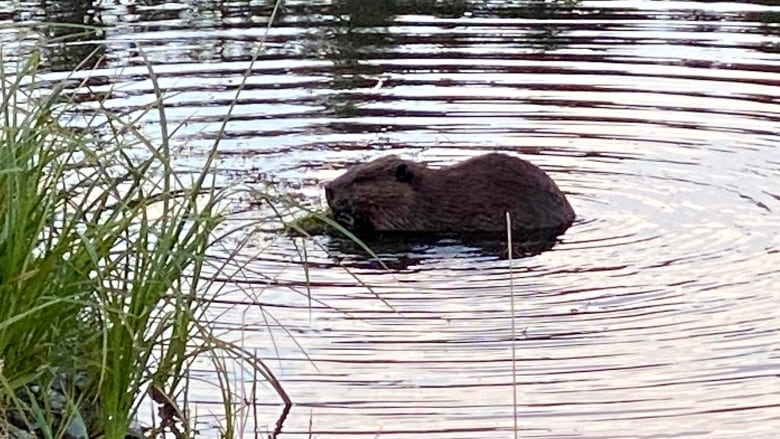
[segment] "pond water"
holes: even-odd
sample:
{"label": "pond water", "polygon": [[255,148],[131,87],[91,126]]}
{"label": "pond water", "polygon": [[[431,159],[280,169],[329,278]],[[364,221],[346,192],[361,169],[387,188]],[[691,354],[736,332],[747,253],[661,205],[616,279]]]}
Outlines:
{"label": "pond water", "polygon": [[[579,218],[550,251],[509,263],[455,244],[421,249],[388,271],[327,248],[328,239],[294,240],[259,230],[243,253],[245,265],[220,294],[219,330],[264,358],[295,404],[284,418],[280,400],[263,384],[251,404],[236,402],[246,415],[245,436],[306,437],[509,438],[516,427],[525,438],[770,438],[780,436],[780,7],[773,1],[712,2],[708,1],[288,1],[276,11],[275,23],[265,31],[272,1],[94,2],[0,2],[0,38],[7,61],[20,56],[45,35],[37,22],[98,23],[103,30],[46,48],[47,79],[61,79],[88,53],[100,55],[74,76],[89,79],[89,87],[76,91],[87,106],[98,95],[108,107],[134,116],[155,98],[144,60],[151,62],[168,97],[167,116],[176,131],[177,165],[181,173],[198,172],[212,143],[221,136],[219,182],[255,185],[271,180],[312,207],[325,202],[320,184],[341,174],[346,167],[392,152],[439,167],[495,149],[516,154],[544,168],[568,196]],[[213,371],[204,360],[193,396],[202,434],[211,435],[222,409]],[[219,130],[254,52],[259,54],[222,135]],[[266,207],[251,208],[243,201],[237,219],[261,218],[270,214]],[[154,111],[140,118],[139,126],[154,136],[160,120]],[[254,377],[235,372],[235,387],[250,389]]]}

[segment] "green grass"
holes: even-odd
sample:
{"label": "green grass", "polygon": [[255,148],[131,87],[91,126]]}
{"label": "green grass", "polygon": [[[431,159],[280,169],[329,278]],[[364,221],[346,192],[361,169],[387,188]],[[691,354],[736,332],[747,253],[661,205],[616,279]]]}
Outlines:
{"label": "green grass", "polygon": [[338,226],[331,217],[328,211],[318,210],[312,210],[306,214],[284,224],[285,231],[288,235],[293,236],[333,235],[340,233]]}
{"label": "green grass", "polygon": [[[63,115],[75,107],[61,82],[43,94],[35,87],[39,65],[37,57],[9,72],[0,52],[0,86],[3,127],[0,133],[0,436],[13,429],[32,431],[43,437],[60,438],[70,429],[111,439],[124,437],[143,394],[152,386],[158,399],[182,413],[177,405],[186,389],[186,368],[203,350],[223,354],[247,364],[271,384],[286,404],[289,400],[267,367],[240,348],[213,338],[203,317],[209,302],[200,296],[211,287],[203,275],[207,251],[215,245],[214,233],[223,221],[217,206],[230,194],[208,184],[218,143],[214,144],[201,173],[191,181],[180,181],[172,166],[161,90],[146,110],[158,112],[164,138],[156,143],[107,110],[101,109],[86,129],[72,129],[62,125]],[[146,149],[141,159],[127,155],[128,148]],[[228,424],[224,434],[232,436],[232,424]],[[225,407],[231,404],[229,391],[225,396]],[[185,429],[186,438],[194,433]]]}

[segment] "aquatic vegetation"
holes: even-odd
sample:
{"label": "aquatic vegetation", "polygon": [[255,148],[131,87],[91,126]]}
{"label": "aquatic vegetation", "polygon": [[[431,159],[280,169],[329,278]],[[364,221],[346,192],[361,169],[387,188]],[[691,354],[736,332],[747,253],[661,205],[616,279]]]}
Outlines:
{"label": "aquatic vegetation", "polygon": [[285,230],[287,234],[291,236],[322,235],[332,235],[340,233],[339,228],[332,218],[329,211],[325,210],[315,210],[308,213],[285,224]]}

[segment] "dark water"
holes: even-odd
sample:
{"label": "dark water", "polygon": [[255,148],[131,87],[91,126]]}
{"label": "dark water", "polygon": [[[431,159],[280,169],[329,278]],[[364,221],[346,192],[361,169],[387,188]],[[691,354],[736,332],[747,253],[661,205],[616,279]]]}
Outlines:
{"label": "dark water", "polygon": [[[176,133],[178,168],[185,174],[199,169],[256,49],[260,52],[222,137],[219,180],[223,183],[274,181],[312,206],[323,203],[319,183],[339,175],[346,166],[392,152],[440,166],[493,149],[515,153],[543,167],[568,195],[580,218],[551,251],[509,264],[456,245],[434,247],[414,256],[402,269],[341,268],[324,238],[304,243],[257,232],[243,254],[247,265],[219,295],[227,303],[214,308],[224,335],[263,356],[296,404],[282,421],[279,399],[262,384],[253,404],[235,402],[246,418],[245,436],[264,435],[281,423],[279,438],[334,437],[508,438],[513,436],[512,345],[516,348],[517,420],[520,438],[772,438],[780,436],[780,31],[780,8],[774,1],[712,2],[603,1],[599,2],[429,1],[286,2],[260,46],[273,5],[267,2],[103,2],[98,5],[53,1],[46,3],[0,2],[0,39],[8,63],[45,37],[67,35],[71,30],[45,31],[36,24],[45,21],[100,24],[101,31],[47,46],[48,79],[60,79],[87,53],[97,54],[75,77],[91,79],[75,93],[88,109],[96,97],[113,109],[135,117],[155,98],[144,59],[150,60],[168,97],[167,114],[171,125],[183,124]],[[222,413],[212,366],[204,359],[194,405],[206,435]],[[138,123],[150,136],[159,131],[157,113],[148,113]],[[250,391],[252,376],[235,370],[233,385]],[[236,214],[236,221],[269,215],[268,208]],[[307,271],[300,262],[300,248],[307,248]],[[514,338],[509,302],[515,297]]]}

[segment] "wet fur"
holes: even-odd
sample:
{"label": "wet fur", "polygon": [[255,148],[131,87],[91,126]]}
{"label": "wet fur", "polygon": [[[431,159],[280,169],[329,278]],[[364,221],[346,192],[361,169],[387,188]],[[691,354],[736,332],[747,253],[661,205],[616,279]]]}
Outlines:
{"label": "wet fur", "polygon": [[510,211],[514,230],[552,229],[562,231],[569,227],[575,218],[574,212],[565,196],[553,181],[539,168],[524,160],[504,154],[493,153],[472,158],[452,166],[436,169],[392,155],[353,167],[343,175],[326,185],[326,198],[336,220],[352,230],[375,232],[474,233],[506,231],[505,212]]}

